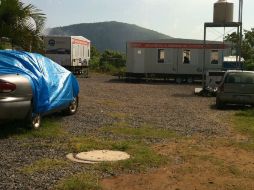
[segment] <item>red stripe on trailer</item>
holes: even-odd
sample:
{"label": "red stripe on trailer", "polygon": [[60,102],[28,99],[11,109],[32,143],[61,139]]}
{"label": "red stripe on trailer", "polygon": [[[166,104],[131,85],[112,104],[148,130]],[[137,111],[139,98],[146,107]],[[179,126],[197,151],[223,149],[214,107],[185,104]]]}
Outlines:
{"label": "red stripe on trailer", "polygon": [[[149,43],[137,42],[133,42],[129,44],[131,45],[130,46],[134,48],[174,48],[191,49],[204,49],[204,45],[202,44],[194,44],[186,43],[188,44],[180,43]],[[205,47],[207,49],[226,49],[227,47],[227,45],[223,44],[206,44]]]}
{"label": "red stripe on trailer", "polygon": [[72,42],[72,44],[76,44],[85,45],[89,45],[90,43],[91,42],[77,39],[73,39]]}

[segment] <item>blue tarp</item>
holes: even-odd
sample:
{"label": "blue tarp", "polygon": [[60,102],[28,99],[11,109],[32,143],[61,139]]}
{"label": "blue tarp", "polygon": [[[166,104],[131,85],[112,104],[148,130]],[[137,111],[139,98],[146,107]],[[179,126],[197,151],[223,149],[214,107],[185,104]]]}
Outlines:
{"label": "blue tarp", "polygon": [[16,51],[2,50],[0,53],[0,74],[19,74],[28,78],[31,82],[33,93],[34,113],[40,113],[42,114],[47,112],[69,104],[79,93],[79,85],[77,80],[73,74],[69,71],[64,68],[51,60],[39,54],[31,53],[20,51]]}

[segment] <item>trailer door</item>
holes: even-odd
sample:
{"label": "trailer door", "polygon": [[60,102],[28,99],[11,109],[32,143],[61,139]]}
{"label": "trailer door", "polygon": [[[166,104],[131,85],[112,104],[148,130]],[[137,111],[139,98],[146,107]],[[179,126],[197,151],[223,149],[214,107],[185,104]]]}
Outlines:
{"label": "trailer door", "polygon": [[134,48],[134,73],[144,73],[144,57],[145,59],[144,53],[145,53],[144,49]]}

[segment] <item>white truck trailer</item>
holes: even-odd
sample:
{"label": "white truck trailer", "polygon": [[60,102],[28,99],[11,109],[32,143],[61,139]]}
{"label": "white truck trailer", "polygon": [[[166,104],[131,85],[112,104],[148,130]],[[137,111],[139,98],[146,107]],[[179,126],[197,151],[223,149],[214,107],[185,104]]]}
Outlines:
{"label": "white truck trailer", "polygon": [[74,74],[83,76],[84,77],[88,77],[88,69],[90,57],[90,47],[91,41],[81,36],[44,36],[43,38],[44,42],[45,56],[51,59],[62,66],[74,73]]}

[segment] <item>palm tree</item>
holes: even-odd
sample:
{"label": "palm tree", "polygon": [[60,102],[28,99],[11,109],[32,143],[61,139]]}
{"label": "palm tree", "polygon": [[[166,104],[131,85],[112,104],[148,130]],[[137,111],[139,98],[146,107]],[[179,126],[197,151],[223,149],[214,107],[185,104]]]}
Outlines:
{"label": "palm tree", "polygon": [[41,33],[43,29],[46,18],[44,14],[38,9],[34,6],[30,4],[26,5],[18,0],[0,0],[0,37],[7,37],[11,39],[13,45],[18,46],[25,50],[30,51],[36,51],[42,48],[42,41],[40,37]]}

